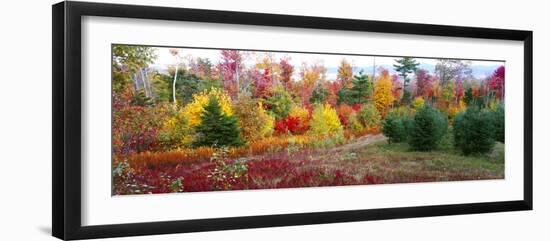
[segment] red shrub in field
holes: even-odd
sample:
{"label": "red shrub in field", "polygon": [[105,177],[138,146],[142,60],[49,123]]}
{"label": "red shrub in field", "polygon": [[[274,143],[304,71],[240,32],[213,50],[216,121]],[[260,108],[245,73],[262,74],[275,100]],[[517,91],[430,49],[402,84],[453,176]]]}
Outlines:
{"label": "red shrub in field", "polygon": [[181,191],[186,192],[210,191],[215,189],[212,181],[209,177],[209,174],[213,167],[213,163],[201,163],[199,164],[193,164],[184,167],[180,166],[169,168],[147,168],[137,169],[132,176],[132,183],[121,183],[118,179],[113,179],[115,188],[113,193],[118,194],[132,194],[155,193],[164,193],[175,192],[174,187],[174,182],[179,179],[181,182]]}
{"label": "red shrub in field", "polygon": [[286,124],[287,130],[293,133],[303,132],[302,126],[299,119],[295,117],[288,117],[285,122],[286,122]]}
{"label": "red shrub in field", "polygon": [[346,104],[340,104],[342,105],[338,106],[336,110],[338,114],[338,117],[343,126],[347,126],[350,115],[354,112],[354,109],[350,106]]}
{"label": "red shrub in field", "polygon": [[372,176],[367,175],[365,176],[364,177],[363,182],[366,184],[377,184],[377,180]]}
{"label": "red shrub in field", "polygon": [[[149,167],[145,166],[133,169],[129,178],[114,178],[114,194],[162,193],[175,192],[173,184],[180,184],[179,191],[188,192],[195,192],[221,190],[235,190],[310,187],[331,186],[383,183],[382,179],[367,175],[359,179],[349,174],[349,170],[329,169],[324,168],[316,161],[289,161],[285,155],[280,153],[265,159],[242,161],[236,166],[232,165],[238,162],[230,158],[213,161],[188,162],[184,165],[177,165],[169,168],[162,166]],[[234,177],[235,166],[240,168],[239,175]],[[230,179],[220,178],[220,170],[225,176],[230,175]],[[230,155],[228,150],[226,156]]]}
{"label": "red shrub in field", "polygon": [[288,161],[279,159],[271,159],[267,160],[252,161],[248,162],[248,173],[249,183],[248,188],[252,189],[277,188],[278,179],[295,171],[295,165],[294,165]]}
{"label": "red shrub in field", "polygon": [[276,133],[283,134],[287,133],[287,131],[288,131],[286,126],[285,119],[281,119],[283,120],[277,120],[275,123],[274,130],[275,128]]}
{"label": "red shrub in field", "polygon": [[145,103],[137,103],[133,101],[138,95],[129,89],[125,89],[122,93],[113,94],[112,109],[113,120],[112,127],[112,135],[113,153],[126,155],[132,153],[154,150],[161,146],[158,139],[159,131],[162,125],[162,121],[166,114],[162,105],[153,107]]}
{"label": "red shrub in field", "polygon": [[288,133],[299,134],[304,133],[307,129],[307,124],[303,123],[302,122],[298,117],[290,116],[286,118],[281,120],[277,120],[275,124],[275,131],[280,134],[284,134]]}
{"label": "red shrub in field", "polygon": [[315,183],[319,181],[320,176],[318,171],[316,170],[307,170],[303,171],[290,173],[282,178],[280,182],[279,183],[278,182],[276,187],[279,188],[308,187],[317,186],[319,186]]}
{"label": "red shrub in field", "polygon": [[213,167],[213,164],[209,164],[204,166],[201,168],[186,173],[182,175],[183,179],[183,192],[192,192],[209,191],[213,190],[214,184],[209,176],[210,171]]}
{"label": "red shrub in field", "polygon": [[359,111],[361,108],[362,107],[360,103],[357,103],[352,105],[352,109],[355,111]]}

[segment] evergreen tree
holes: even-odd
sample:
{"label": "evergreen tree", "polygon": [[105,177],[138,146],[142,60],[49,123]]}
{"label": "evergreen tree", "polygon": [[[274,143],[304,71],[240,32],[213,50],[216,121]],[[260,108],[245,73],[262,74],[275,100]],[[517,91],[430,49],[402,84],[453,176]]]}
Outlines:
{"label": "evergreen tree", "polygon": [[240,146],[244,143],[240,136],[240,132],[236,118],[232,116],[228,116],[221,111],[221,108],[217,98],[210,97],[208,104],[204,108],[204,110],[201,116],[202,121],[196,128],[197,136],[193,144],[195,146]]}
{"label": "evergreen tree", "polygon": [[408,77],[409,74],[413,73],[418,69],[419,63],[417,63],[415,59],[410,57],[403,57],[403,58],[395,60],[396,62],[397,63],[392,66],[396,69],[394,70],[399,73],[399,74],[403,79],[403,93],[402,100],[404,103],[408,103],[410,99],[410,94],[407,88],[408,84],[410,80]]}
{"label": "evergreen tree", "polygon": [[442,113],[428,105],[424,105],[421,109],[417,111],[414,117],[410,126],[410,132],[409,143],[414,150],[423,151],[429,151],[435,149],[442,138],[446,134],[447,128],[447,119]]}
{"label": "evergreen tree", "polygon": [[328,95],[328,91],[320,84],[317,84],[316,88],[313,91],[309,101],[312,103],[324,103],[327,99]]}
{"label": "evergreen tree", "polygon": [[133,95],[131,101],[131,105],[136,106],[140,106],[144,107],[149,106],[153,106],[154,104],[152,100],[143,93],[145,92],[139,91]]}
{"label": "evergreen tree", "polygon": [[[186,68],[180,67],[177,71],[175,87],[176,101],[180,104],[184,105],[192,101],[193,95],[203,90],[202,85],[203,82],[206,83],[206,80],[201,80],[196,76],[190,73]],[[155,90],[158,95],[158,101],[172,101],[173,95],[172,84],[173,84],[175,73],[175,69],[170,69],[168,74],[161,74],[159,81],[156,84],[156,90]]]}
{"label": "evergreen tree", "polygon": [[351,82],[352,82],[352,87],[350,88],[343,87],[339,90],[338,94],[339,98],[339,103],[345,103],[350,105],[357,104],[363,104],[367,103],[372,91],[373,87],[372,81],[370,81],[367,75],[360,71],[358,75],[355,75]]}
{"label": "evergreen tree", "polygon": [[464,97],[463,99],[465,103],[469,106],[474,104],[475,100],[474,101],[473,91],[471,87],[469,88],[465,91]]}
{"label": "evergreen tree", "polygon": [[476,154],[481,154],[488,153],[492,150],[495,143],[496,126],[494,113],[486,109],[481,110],[476,107],[469,107],[466,111],[461,113],[454,118],[453,125],[454,143],[465,155]]}
{"label": "evergreen tree", "polygon": [[355,103],[355,100],[352,98],[351,89],[343,87],[339,89],[337,93],[338,97],[338,104],[342,104],[343,103],[347,104],[352,105]]}
{"label": "evergreen tree", "polygon": [[283,119],[287,117],[291,107],[293,104],[292,98],[290,94],[287,90],[279,86],[272,89],[272,95],[266,99],[265,103],[271,113],[278,119]]}
{"label": "evergreen tree", "polygon": [[409,136],[410,131],[412,128],[412,123],[413,125],[412,119],[406,116],[399,116],[398,114],[390,112],[382,122],[382,131],[384,135],[388,138],[388,142],[389,144],[393,143],[397,143],[406,141]]}
{"label": "evergreen tree", "polygon": [[503,143],[505,142],[505,113],[504,106],[503,104],[499,104],[497,108],[494,112],[495,134],[495,140],[496,140]]}

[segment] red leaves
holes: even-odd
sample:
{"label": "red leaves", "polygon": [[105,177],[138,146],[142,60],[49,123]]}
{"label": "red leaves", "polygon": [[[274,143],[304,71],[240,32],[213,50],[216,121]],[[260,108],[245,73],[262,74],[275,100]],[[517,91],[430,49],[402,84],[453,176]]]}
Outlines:
{"label": "red leaves", "polygon": [[281,69],[280,75],[280,79],[287,88],[289,87],[288,85],[291,81],[294,70],[294,66],[289,63],[289,59],[281,59],[279,64]]}
{"label": "red leaves", "polygon": [[456,95],[457,103],[461,98],[462,100],[462,98],[464,94],[462,80],[457,80],[457,84]]}
{"label": "red leaves", "polygon": [[[254,160],[246,162],[247,169],[246,174],[238,178],[230,180],[229,190],[263,189],[332,186],[376,184],[383,182],[374,177],[367,175],[359,179],[350,174],[351,170],[327,169],[319,165],[311,166],[304,166],[305,162],[292,162],[278,157],[271,159],[266,159]],[[171,168],[156,167],[136,169],[133,173],[129,183],[119,178],[114,178],[114,193],[118,195],[129,194],[164,193],[172,192],[171,186],[174,180],[181,179],[183,192],[192,192],[215,191],[219,185],[210,175],[216,166],[213,162],[203,162],[189,165],[178,166]]]}
{"label": "red leaves", "polygon": [[257,98],[265,98],[269,96],[269,90],[273,84],[273,81],[268,68],[265,68],[262,75],[258,70],[253,70],[251,73],[251,78],[252,78],[255,89],[254,90],[254,96]]}
{"label": "red leaves", "polygon": [[307,130],[307,126],[303,123],[301,123],[300,118],[290,116],[286,118],[281,120],[277,120],[275,123],[275,131],[280,134],[284,134],[289,133],[298,134],[303,133]]}
{"label": "red leaves", "polygon": [[113,152],[117,154],[127,154],[149,150],[154,150],[159,144],[157,140],[157,136],[160,128],[159,120],[162,116],[156,115],[154,107],[147,107],[131,105],[131,92],[126,92],[119,96],[113,96],[113,102],[112,106],[113,110],[113,124],[112,126]]}
{"label": "red leaves", "polygon": [[359,103],[354,104],[352,105],[352,109],[355,111],[359,111],[361,108],[361,104]]}
{"label": "red leaves", "polygon": [[417,81],[416,79],[417,92],[416,96],[420,96],[429,97],[433,96],[433,85],[435,81],[435,77],[434,77],[427,72],[427,71],[423,69],[419,69],[416,73],[416,75]]}
{"label": "red leaves", "polygon": [[341,105],[337,107],[338,118],[343,126],[347,126],[350,115],[361,108],[360,104],[355,104],[358,105],[358,109],[356,111],[355,108],[346,104],[341,104]]}
{"label": "red leaves", "polygon": [[503,99],[504,95],[505,75],[505,68],[504,66],[500,66],[499,68],[495,70],[491,77],[489,86],[491,90],[495,92],[496,97],[500,98],[498,99]]}
{"label": "red leaves", "polygon": [[223,85],[225,89],[233,98],[236,97],[237,92],[239,88],[240,77],[243,67],[243,58],[241,54],[238,50],[221,50],[222,60],[218,65],[218,70],[223,80]]}

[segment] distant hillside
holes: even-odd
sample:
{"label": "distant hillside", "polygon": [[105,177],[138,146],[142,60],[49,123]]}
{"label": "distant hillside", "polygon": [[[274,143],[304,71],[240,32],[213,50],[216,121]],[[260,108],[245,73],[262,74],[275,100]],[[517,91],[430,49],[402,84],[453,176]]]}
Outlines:
{"label": "distant hillside", "polygon": [[[476,66],[471,66],[473,76],[478,79],[486,78],[485,77],[492,74],[500,65],[484,66],[478,65],[474,65]],[[337,74],[338,67],[327,67],[327,75],[328,79],[335,79]],[[371,74],[373,70],[373,66],[354,67],[354,72],[356,75],[359,71],[363,70],[367,74]],[[418,67],[428,71],[433,74],[435,69],[435,65],[431,64],[427,64],[423,63]],[[168,69],[167,66],[161,65],[156,66],[152,65],[151,68],[156,70],[162,73],[168,73]],[[391,65],[376,65],[376,71],[381,67],[389,70],[391,74],[396,73]],[[295,77],[298,77],[299,72],[295,72]]]}
{"label": "distant hillside", "polygon": [[[478,65],[471,66],[473,77],[480,79],[492,74],[500,65],[484,66]],[[373,66],[354,67],[354,73],[359,73],[362,69],[366,74],[371,74],[373,70]],[[338,67],[327,67],[327,75],[330,80],[336,76]],[[426,70],[433,74],[435,69],[435,65],[431,64],[420,64],[419,68],[425,69]],[[396,73],[393,68],[393,66],[387,65],[376,65],[376,69],[381,67],[387,69],[392,74]]]}

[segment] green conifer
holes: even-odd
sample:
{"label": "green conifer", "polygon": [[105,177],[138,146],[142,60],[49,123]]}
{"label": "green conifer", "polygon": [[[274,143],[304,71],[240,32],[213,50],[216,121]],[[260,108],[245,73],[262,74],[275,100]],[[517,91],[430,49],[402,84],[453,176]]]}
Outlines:
{"label": "green conifer", "polygon": [[193,144],[195,146],[215,146],[219,147],[224,146],[239,146],[244,143],[240,136],[240,132],[236,118],[232,116],[228,116],[222,112],[218,100],[215,98],[210,98],[208,103],[204,108],[204,110],[201,116],[201,123],[196,128],[196,132],[197,136]]}

